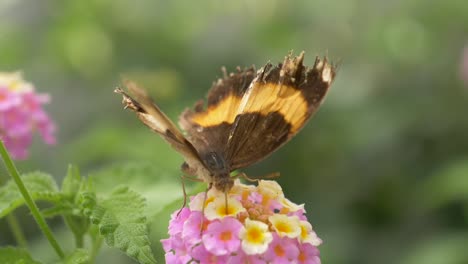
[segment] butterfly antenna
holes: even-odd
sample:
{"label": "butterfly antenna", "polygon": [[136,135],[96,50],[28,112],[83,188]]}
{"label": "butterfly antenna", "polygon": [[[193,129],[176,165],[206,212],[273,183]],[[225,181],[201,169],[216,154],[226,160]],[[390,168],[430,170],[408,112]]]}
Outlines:
{"label": "butterfly antenna", "polygon": [[183,193],[184,198],[183,200],[183,204],[179,211],[178,210],[177,217],[178,217],[185,206],[186,206],[187,198],[186,190],[184,180],[183,182],[183,178],[181,175],[181,181]]}

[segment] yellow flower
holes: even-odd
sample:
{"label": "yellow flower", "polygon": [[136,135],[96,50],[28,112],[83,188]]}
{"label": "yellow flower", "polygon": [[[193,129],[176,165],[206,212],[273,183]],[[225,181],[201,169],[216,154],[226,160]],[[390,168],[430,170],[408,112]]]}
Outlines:
{"label": "yellow flower", "polygon": [[[222,196],[224,200],[224,192],[218,190],[214,188],[212,188],[207,192],[200,193],[193,197],[189,204],[189,207],[191,211],[202,211],[204,207],[206,209],[207,205],[214,201],[216,197],[220,197]],[[203,206],[203,202],[205,202],[204,204]]]}
{"label": "yellow flower", "polygon": [[14,72],[12,73],[0,73],[0,86],[5,86],[12,91],[23,92],[33,91],[34,90],[32,84],[27,82],[22,79],[22,74],[19,72]]}
{"label": "yellow flower", "polygon": [[281,238],[285,236],[291,238],[296,238],[300,236],[301,232],[300,222],[298,217],[296,216],[290,216],[279,214],[275,214],[269,217],[269,221],[272,225],[273,228]]}
{"label": "yellow flower", "polygon": [[268,230],[268,226],[264,223],[259,221],[251,220],[248,217],[245,221],[244,226],[240,231],[241,245],[244,252],[249,255],[260,254],[264,253],[267,250],[270,243],[273,239],[272,234]]}
{"label": "yellow flower", "polygon": [[292,202],[288,199],[283,197],[280,201],[280,203],[284,206],[282,210],[284,213],[291,212],[295,212],[300,210],[304,210],[305,213],[304,206],[304,204],[302,204],[298,205],[293,202]]}
{"label": "yellow flower", "polygon": [[303,243],[308,243],[314,246],[319,246],[322,242],[322,241],[316,234],[312,229],[312,225],[309,222],[305,221],[300,221],[301,235],[300,233],[299,240]]}
{"label": "yellow flower", "polygon": [[266,180],[260,180],[258,186],[258,192],[264,196],[265,197],[271,199],[275,199],[279,200],[279,199],[284,197],[284,195],[281,187],[276,181]]}
{"label": "yellow flower", "polygon": [[205,210],[205,216],[208,220],[221,219],[227,216],[231,216],[235,217],[238,214],[246,211],[242,204],[237,200],[231,197],[227,197],[227,204],[228,208],[226,208],[226,202],[225,197],[223,192],[222,194],[215,197],[213,201],[207,204]]}
{"label": "yellow flower", "polygon": [[236,179],[234,185],[229,192],[229,194],[234,195],[239,195],[243,201],[244,200],[247,199],[248,195],[256,190],[256,187],[252,185],[250,185],[242,184],[239,179]]}

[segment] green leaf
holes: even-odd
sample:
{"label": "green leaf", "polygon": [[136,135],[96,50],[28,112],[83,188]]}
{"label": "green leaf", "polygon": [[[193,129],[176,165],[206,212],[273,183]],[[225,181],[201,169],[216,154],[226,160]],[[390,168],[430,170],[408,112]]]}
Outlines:
{"label": "green leaf", "polygon": [[88,194],[82,199],[84,208],[88,210],[90,219],[92,223],[98,225],[100,234],[104,237],[106,242],[109,246],[117,248],[121,250],[131,257],[142,263],[156,263],[151,251],[148,233],[147,220],[144,213],[146,207],[145,200],[142,196],[135,192],[130,190],[126,187],[120,187],[111,193],[108,198],[97,202],[94,199],[93,195]]}
{"label": "green leaf", "polygon": [[[83,215],[81,208],[78,208],[78,205],[80,197],[78,194],[83,192],[87,192],[92,188],[89,181],[81,178],[80,173],[78,167],[69,164],[67,175],[64,179],[62,185],[62,192],[66,201],[63,202],[64,215],[63,216],[65,221],[67,225],[73,233],[75,237],[75,242],[77,247],[83,247],[83,237],[88,230],[89,226],[89,219]],[[59,213],[62,208],[58,207],[55,208]],[[49,210],[49,213],[54,213],[54,210]],[[67,213],[68,207],[69,209]]]}
{"label": "green leaf", "polygon": [[65,197],[73,200],[80,189],[81,184],[82,186],[82,181],[78,167],[77,167],[73,165],[69,165],[66,177],[63,179],[61,190]]}
{"label": "green leaf", "polygon": [[7,248],[0,248],[0,263],[5,264],[40,264],[40,262],[33,260],[29,253],[24,249],[9,247],[5,247]]}
{"label": "green leaf", "polygon": [[83,249],[77,249],[68,256],[66,258],[64,261],[65,264],[82,264],[89,263],[90,261],[90,257],[87,251]]}
{"label": "green leaf", "polygon": [[[40,172],[33,172],[21,176],[27,189],[28,189],[32,197],[35,201],[40,200],[54,202],[59,202],[61,198],[61,195],[58,190],[57,186],[54,180],[50,175]],[[24,200],[15,183],[11,180],[5,185],[0,188],[0,219],[18,207],[24,204]]]}
{"label": "green leaf", "polygon": [[[174,201],[183,198],[183,193],[181,183],[181,174],[179,169],[179,165],[175,166],[173,170],[163,168],[150,162],[142,161],[126,162],[112,165],[92,173],[90,176],[95,184],[97,192],[101,194],[110,192],[109,186],[114,186],[116,182],[120,182],[130,186],[134,190],[141,194],[146,198],[148,209],[146,213],[152,212],[146,216],[149,217]],[[198,187],[200,184],[185,180],[186,192],[190,193],[193,189]],[[206,184],[202,184],[206,189]]]}

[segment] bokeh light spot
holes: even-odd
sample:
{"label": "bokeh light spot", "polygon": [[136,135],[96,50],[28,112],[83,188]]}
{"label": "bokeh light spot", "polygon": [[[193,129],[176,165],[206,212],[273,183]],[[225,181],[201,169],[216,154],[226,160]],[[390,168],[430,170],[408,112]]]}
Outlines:
{"label": "bokeh light spot", "polygon": [[395,22],[388,25],[386,29],[384,29],[384,37],[385,45],[391,57],[404,63],[418,63],[427,55],[428,49],[428,33],[422,24],[415,20],[407,18]]}
{"label": "bokeh light spot", "polygon": [[111,64],[113,52],[113,45],[112,41],[108,35],[97,27],[93,26],[85,26],[71,31],[66,38],[65,43],[65,55],[71,65],[82,74],[86,76],[91,77],[99,75],[109,68]]}

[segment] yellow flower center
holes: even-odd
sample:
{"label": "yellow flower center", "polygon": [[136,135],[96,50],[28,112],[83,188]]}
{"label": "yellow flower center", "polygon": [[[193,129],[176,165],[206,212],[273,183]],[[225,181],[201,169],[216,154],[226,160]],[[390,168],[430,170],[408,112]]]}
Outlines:
{"label": "yellow flower center", "polygon": [[236,209],[233,207],[228,205],[227,209],[226,211],[226,206],[224,205],[225,206],[220,206],[217,211],[219,215],[223,216],[227,216],[232,215],[236,213]]}
{"label": "yellow flower center", "polygon": [[205,200],[205,205],[206,207],[209,203],[214,201],[215,197],[213,196],[211,197],[207,197],[206,202]]}
{"label": "yellow flower center", "polygon": [[247,231],[247,240],[252,243],[254,243],[261,244],[263,241],[263,233],[260,229],[256,228],[252,228]]}
{"label": "yellow flower center", "polygon": [[291,226],[284,222],[278,222],[276,225],[276,230],[277,228],[278,232],[289,233],[291,232]]}
{"label": "yellow flower center", "polygon": [[307,237],[308,230],[307,230],[305,226],[301,225],[301,238],[304,239]]}
{"label": "yellow flower center", "polygon": [[12,80],[9,86],[10,90],[15,91],[13,90],[17,90],[20,86],[20,82],[18,80],[14,80],[13,82]]}
{"label": "yellow flower center", "polygon": [[208,204],[205,210],[205,215],[208,220],[219,219],[229,216],[235,216],[240,213],[245,211],[245,209],[239,201],[233,198],[229,198],[226,202],[224,195],[222,196],[215,197],[214,201]]}
{"label": "yellow flower center", "polygon": [[279,214],[275,214],[269,217],[269,221],[271,224],[273,229],[277,232],[280,237],[286,236],[290,238],[298,238],[301,234],[300,222],[297,216],[288,216]]}

